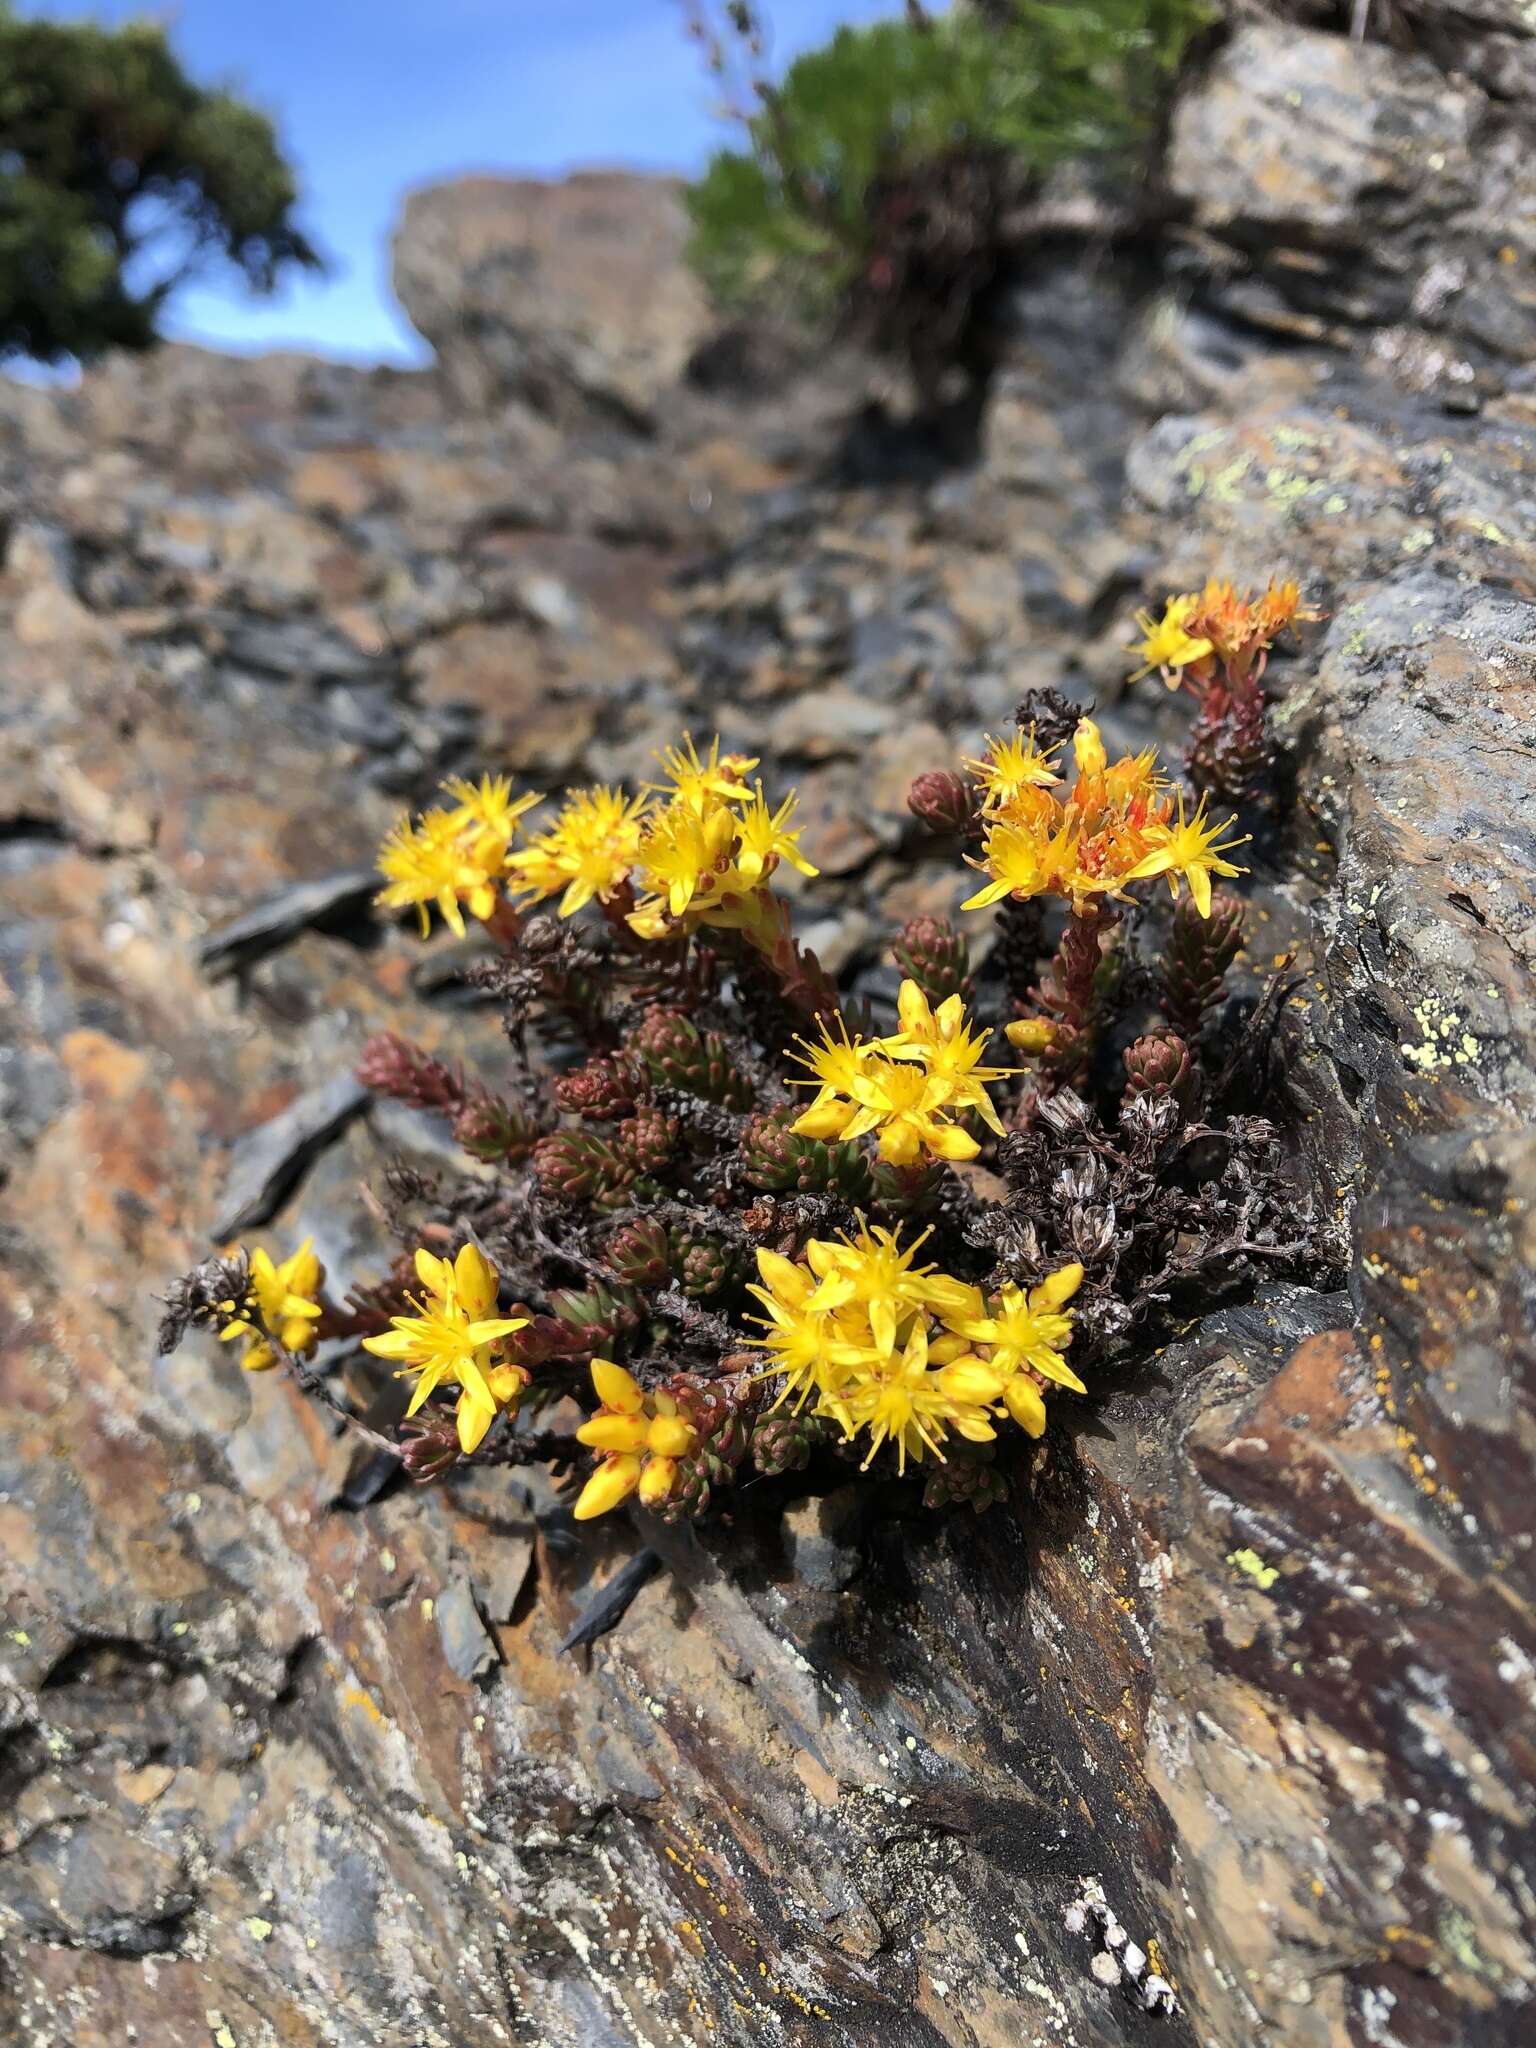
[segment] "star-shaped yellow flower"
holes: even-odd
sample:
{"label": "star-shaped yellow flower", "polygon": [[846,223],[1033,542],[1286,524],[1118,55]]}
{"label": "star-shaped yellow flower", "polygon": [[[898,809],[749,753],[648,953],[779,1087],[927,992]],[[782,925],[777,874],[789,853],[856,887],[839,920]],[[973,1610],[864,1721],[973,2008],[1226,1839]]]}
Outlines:
{"label": "star-shaped yellow flower", "polygon": [[1168,597],[1162,618],[1157,620],[1149,610],[1138,611],[1135,621],[1144,637],[1127,651],[1141,655],[1144,665],[1131,677],[1133,681],[1157,669],[1172,688],[1179,687],[1179,670],[1212,655],[1213,642],[1193,635],[1185,628],[1198,603],[1196,596],[1188,594]]}
{"label": "star-shaped yellow flower", "polygon": [[414,1415],[439,1385],[458,1385],[457,1422],[460,1445],[467,1454],[477,1448],[499,1411],[515,1407],[529,1376],[522,1367],[506,1362],[499,1353],[502,1340],[527,1326],[528,1319],[494,1316],[499,1286],[496,1269],[474,1245],[466,1243],[451,1263],[419,1248],[414,1264],[425,1293],[414,1302],[417,1314],[392,1316],[390,1331],[363,1339],[364,1348],[381,1357],[402,1362],[398,1377],[417,1376],[407,1415]]}
{"label": "star-shaped yellow flower", "polygon": [[220,1332],[221,1341],[246,1340],[241,1362],[244,1371],[266,1371],[278,1362],[274,1342],[291,1354],[303,1356],[313,1350],[318,1339],[315,1324],[322,1314],[318,1298],[325,1273],[307,1237],[295,1252],[278,1264],[260,1247],[250,1256],[249,1273],[251,1288],[248,1304],[229,1303],[233,1316]]}
{"label": "star-shaped yellow flower", "polygon": [[1167,875],[1173,896],[1178,897],[1178,877],[1183,876],[1202,918],[1210,915],[1212,896],[1211,876],[1233,877],[1246,871],[1222,856],[1248,841],[1249,835],[1224,838],[1236,821],[1230,816],[1223,824],[1214,824],[1206,817],[1206,798],[1202,797],[1193,816],[1186,819],[1184,801],[1181,793],[1176,824],[1155,828],[1153,849],[1126,876],[1127,881]]}

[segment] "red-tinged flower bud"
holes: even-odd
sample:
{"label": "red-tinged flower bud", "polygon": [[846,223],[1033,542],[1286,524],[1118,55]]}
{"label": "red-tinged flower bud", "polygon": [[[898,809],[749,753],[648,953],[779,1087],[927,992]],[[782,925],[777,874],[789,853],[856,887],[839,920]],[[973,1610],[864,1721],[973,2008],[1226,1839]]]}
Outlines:
{"label": "red-tinged flower bud", "polygon": [[1245,915],[1243,900],[1226,891],[1214,892],[1208,918],[1202,918],[1190,897],[1182,896],[1175,908],[1162,963],[1165,1013],[1177,1032],[1191,1040],[1198,1035],[1203,1016],[1221,999],[1227,973],[1242,943]]}
{"label": "red-tinged flower bud", "polygon": [[993,1446],[952,1444],[947,1450],[945,1463],[933,1467],[926,1481],[923,1497],[924,1505],[932,1509],[954,1506],[969,1506],[978,1515],[1007,1498],[1007,1483],[993,1460]]}
{"label": "red-tinged flower bud", "polygon": [[471,1096],[454,1119],[453,1130],[454,1139],[474,1157],[490,1163],[518,1163],[529,1157],[540,1135],[539,1128],[529,1115],[498,1097],[485,1093]]}
{"label": "red-tinged flower bud", "polygon": [[741,1150],[744,1175],[754,1186],[776,1192],[836,1193],[855,1206],[870,1199],[870,1166],[856,1145],[825,1141],[794,1132],[791,1127],[799,1111],[795,1105],[766,1112],[751,1119],[742,1135]]}
{"label": "red-tinged flower bud", "polygon": [[615,1131],[615,1145],[621,1157],[636,1178],[659,1172],[671,1158],[676,1147],[679,1129],[677,1120],[651,1108],[641,1106],[633,1116],[620,1122]]}
{"label": "red-tinged flower bud", "polygon": [[921,915],[907,922],[892,944],[893,958],[900,972],[915,981],[928,1001],[935,1006],[957,993],[968,1004],[974,995],[974,982],[970,972],[969,946],[965,936],[947,919]]}
{"label": "red-tinged flower bud", "polygon": [[418,1484],[426,1484],[442,1478],[459,1460],[462,1455],[456,1418],[453,1414],[428,1410],[402,1421],[398,1431],[401,1461],[412,1480]]}
{"label": "red-tinged flower bud", "polygon": [[630,1348],[645,1326],[645,1310],[640,1296],[621,1284],[610,1287],[600,1282],[584,1290],[559,1290],[551,1297],[556,1320],[565,1327],[568,1339],[564,1355],[575,1357],[616,1357]]}
{"label": "red-tinged flower bud", "polygon": [[669,1237],[665,1226],[652,1217],[638,1216],[615,1231],[608,1241],[605,1254],[608,1265],[620,1280],[631,1286],[645,1288],[664,1286],[670,1278],[672,1270]]}
{"label": "red-tinged flower bud", "polygon": [[636,1105],[637,1077],[627,1062],[602,1055],[559,1077],[554,1084],[554,1093],[560,1109],[589,1121],[613,1121],[633,1114]]}
{"label": "red-tinged flower bud", "polygon": [[780,1408],[759,1418],[753,1427],[750,1444],[752,1462],[760,1473],[769,1476],[805,1469],[815,1449],[830,1441],[834,1426],[806,1411],[796,1413]]}
{"label": "red-tinged flower bud", "polygon": [[534,1170],[542,1191],[554,1199],[572,1202],[614,1197],[636,1180],[640,1170],[618,1144],[592,1131],[559,1130],[539,1139],[533,1150]]}
{"label": "red-tinged flower bud", "polygon": [[748,1447],[754,1401],[741,1380],[705,1380],[694,1375],[676,1374],[665,1389],[677,1400],[679,1409],[699,1434],[692,1450],[678,1460],[671,1491],[661,1511],[663,1519],[673,1522],[704,1517],[719,1489],[733,1483]]}
{"label": "red-tinged flower bud", "polygon": [[375,1092],[413,1106],[454,1116],[465,1103],[466,1091],[462,1076],[418,1047],[393,1033],[380,1033],[369,1040],[361,1052],[355,1070],[358,1081]]}
{"label": "red-tinged flower bud", "polygon": [[683,1090],[737,1112],[749,1109],[755,1100],[751,1082],[736,1068],[722,1039],[714,1032],[701,1032],[681,1010],[655,1005],[648,1010],[626,1043],[626,1055],[646,1072],[655,1086]]}
{"label": "red-tinged flower bud", "polygon": [[1182,1103],[1188,1096],[1193,1079],[1187,1045],[1175,1033],[1156,1033],[1138,1038],[1125,1052],[1123,1057],[1127,1080],[1126,1093],[1131,1096],[1146,1094],[1158,1099],[1173,1097]]}
{"label": "red-tinged flower bud", "polygon": [[741,1260],[729,1246],[706,1233],[684,1226],[675,1226],[669,1235],[672,1262],[685,1295],[694,1300],[705,1300],[724,1293],[739,1285],[744,1277]]}
{"label": "red-tinged flower bud", "polygon": [[964,836],[973,828],[977,810],[975,792],[965,778],[952,770],[936,769],[919,774],[910,787],[907,800],[909,811],[933,834]]}

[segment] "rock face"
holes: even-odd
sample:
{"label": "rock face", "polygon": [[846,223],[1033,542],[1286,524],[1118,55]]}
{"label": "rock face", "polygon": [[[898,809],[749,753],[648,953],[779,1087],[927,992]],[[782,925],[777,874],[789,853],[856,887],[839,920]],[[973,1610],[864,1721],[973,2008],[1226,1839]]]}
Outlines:
{"label": "rock face", "polygon": [[1223,245],[1215,297],[1230,313],[1318,338],[1364,326],[1385,351],[1418,350],[1441,379],[1470,382],[1483,364],[1525,364],[1536,351],[1536,101],[1498,101],[1464,74],[1448,76],[1429,56],[1267,21],[1245,25],[1215,57],[1203,89],[1186,97],[1173,118],[1168,181],[1198,230]]}
{"label": "rock face", "polygon": [[566,421],[594,414],[630,427],[647,427],[711,325],[703,294],[682,260],[687,226],[675,181],[594,170],[555,183],[484,177],[424,189],[409,195],[393,242],[393,287],[410,320],[436,350],[441,368],[460,402],[482,409],[512,397]]}
{"label": "rock face", "polygon": [[[1358,101],[1410,79],[1415,141],[1481,133],[1464,78],[1433,80],[1426,56],[1287,30],[1273,74],[1347,81],[1324,185],[1233,116],[1254,33],[1228,46],[1175,125],[1188,203],[1256,258],[1347,190],[1376,213],[1371,291],[1326,310],[1346,347],[1267,346],[1204,285],[1141,309],[1115,266],[1065,255],[1019,292],[1020,330],[976,471],[885,488],[811,483],[824,385],[748,407],[652,396],[655,440],[615,436],[583,396],[563,437],[529,404],[456,412],[437,380],[169,351],[57,395],[0,387],[3,647],[0,1274],[0,2037],[41,2048],[508,2043],[1208,2044],[1231,2048],[1502,2048],[1530,2040],[1536,1985],[1532,1407],[1536,1253],[1536,405],[1511,360],[1481,355],[1468,413],[1382,343],[1379,277],[1417,275],[1422,218],[1379,191],[1384,128]],[[1254,976],[1294,945],[1307,978],[1288,1016],[1291,1109],[1347,1248],[1345,1292],[1274,1286],[1209,1316],[1057,1425],[991,1516],[927,1516],[894,1489],[656,1538],[664,1560],[613,1632],[563,1658],[558,1645],[635,1544],[494,1473],[420,1493],[385,1485],[295,1392],[195,1349],[153,1360],[154,1296],[237,1199],[348,1278],[379,1271],[386,1249],[357,1187],[397,1153],[430,1171],[442,1136],[345,1090],[357,1046],[388,1024],[496,1074],[500,1033],[461,981],[462,953],[373,925],[356,878],[398,805],[451,767],[512,764],[532,780],[645,773],[659,741],[717,725],[804,789],[818,946],[868,988],[892,918],[953,907],[962,878],[913,839],[900,800],[909,774],[1003,726],[1022,688],[1065,678],[1127,739],[1178,742],[1180,705],[1149,685],[1116,702],[1134,605],[1210,572],[1257,579],[1299,574],[1330,618],[1277,672],[1298,804],[1282,844],[1256,861]],[[1483,248],[1485,160],[1470,143],[1457,234]],[[1520,264],[1486,273],[1493,324],[1522,321]]]}

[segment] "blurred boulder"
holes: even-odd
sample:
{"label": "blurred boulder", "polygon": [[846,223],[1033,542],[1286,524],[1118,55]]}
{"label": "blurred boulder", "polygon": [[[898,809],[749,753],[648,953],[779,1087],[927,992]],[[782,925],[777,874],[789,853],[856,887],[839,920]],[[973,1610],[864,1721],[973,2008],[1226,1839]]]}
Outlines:
{"label": "blurred boulder", "polygon": [[658,400],[678,382],[711,326],[705,299],[682,258],[687,229],[677,180],[594,170],[558,182],[478,177],[426,188],[409,195],[393,241],[393,284],[407,316],[437,352],[440,368],[458,404],[482,411],[515,399],[566,422],[605,421],[644,431],[653,427]]}

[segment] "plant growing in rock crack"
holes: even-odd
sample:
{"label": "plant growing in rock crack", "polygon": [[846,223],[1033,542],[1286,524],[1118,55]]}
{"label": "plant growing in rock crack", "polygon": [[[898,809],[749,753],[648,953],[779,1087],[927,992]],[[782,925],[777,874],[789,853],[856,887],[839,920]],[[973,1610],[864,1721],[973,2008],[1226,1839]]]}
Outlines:
{"label": "plant growing in rock crack", "polygon": [[[1007,1489],[1000,1445],[1045,1431],[1049,1403],[1125,1357],[1129,1339],[1265,1270],[1316,1267],[1324,1247],[1288,1153],[1254,1097],[1255,1052],[1280,998],[1274,988],[1244,1025],[1221,1002],[1242,935],[1243,905],[1212,882],[1237,878],[1241,835],[1172,788],[1151,751],[1111,761],[1097,726],[1047,691],[1021,705],[1017,730],[959,768],[918,778],[913,812],[958,840],[980,881],[965,910],[1001,905],[1002,1007],[973,971],[965,932],[943,919],[917,918],[892,940],[902,977],[896,1011],[877,1030],[798,942],[774,877],[786,863],[814,876],[798,844],[794,796],[769,797],[752,760],[682,740],[649,788],[577,788],[540,821],[502,778],[449,784],[445,803],[399,825],[382,850],[383,902],[485,937],[478,979],[503,1002],[513,1078],[497,1089],[388,1034],[365,1046],[358,1072],[376,1092],[442,1114],[474,1165],[446,1182],[392,1169],[382,1199],[403,1248],[391,1271],[335,1302],[308,1243],[280,1261],[261,1250],[208,1262],[172,1293],[162,1341],[173,1345],[193,1323],[239,1341],[246,1370],[281,1366],[422,1482],[469,1464],[549,1464],[585,1519],[630,1499],[670,1519],[717,1510],[741,1483],[845,1455],[864,1469],[922,1469],[928,1502],[991,1505]],[[394,1427],[360,1420],[332,1367],[382,1361],[403,1384]]]}
{"label": "plant growing in rock crack", "polygon": [[1045,0],[1006,0],[931,14],[913,5],[903,18],[839,30],[826,45],[797,57],[777,83],[766,76],[767,33],[761,8],[733,0],[716,11],[696,0],[689,25],[746,136],[746,149],[719,151],[689,195],[693,265],[722,304],[752,313],[789,304],[908,362],[923,405],[935,408],[954,384],[983,387],[990,372],[988,298],[1000,274],[1035,232],[1029,206],[1049,170],[1077,159],[1122,178],[1154,133],[1167,86],[1192,36],[1214,16],[1204,0],[1102,0],[1081,9]]}

